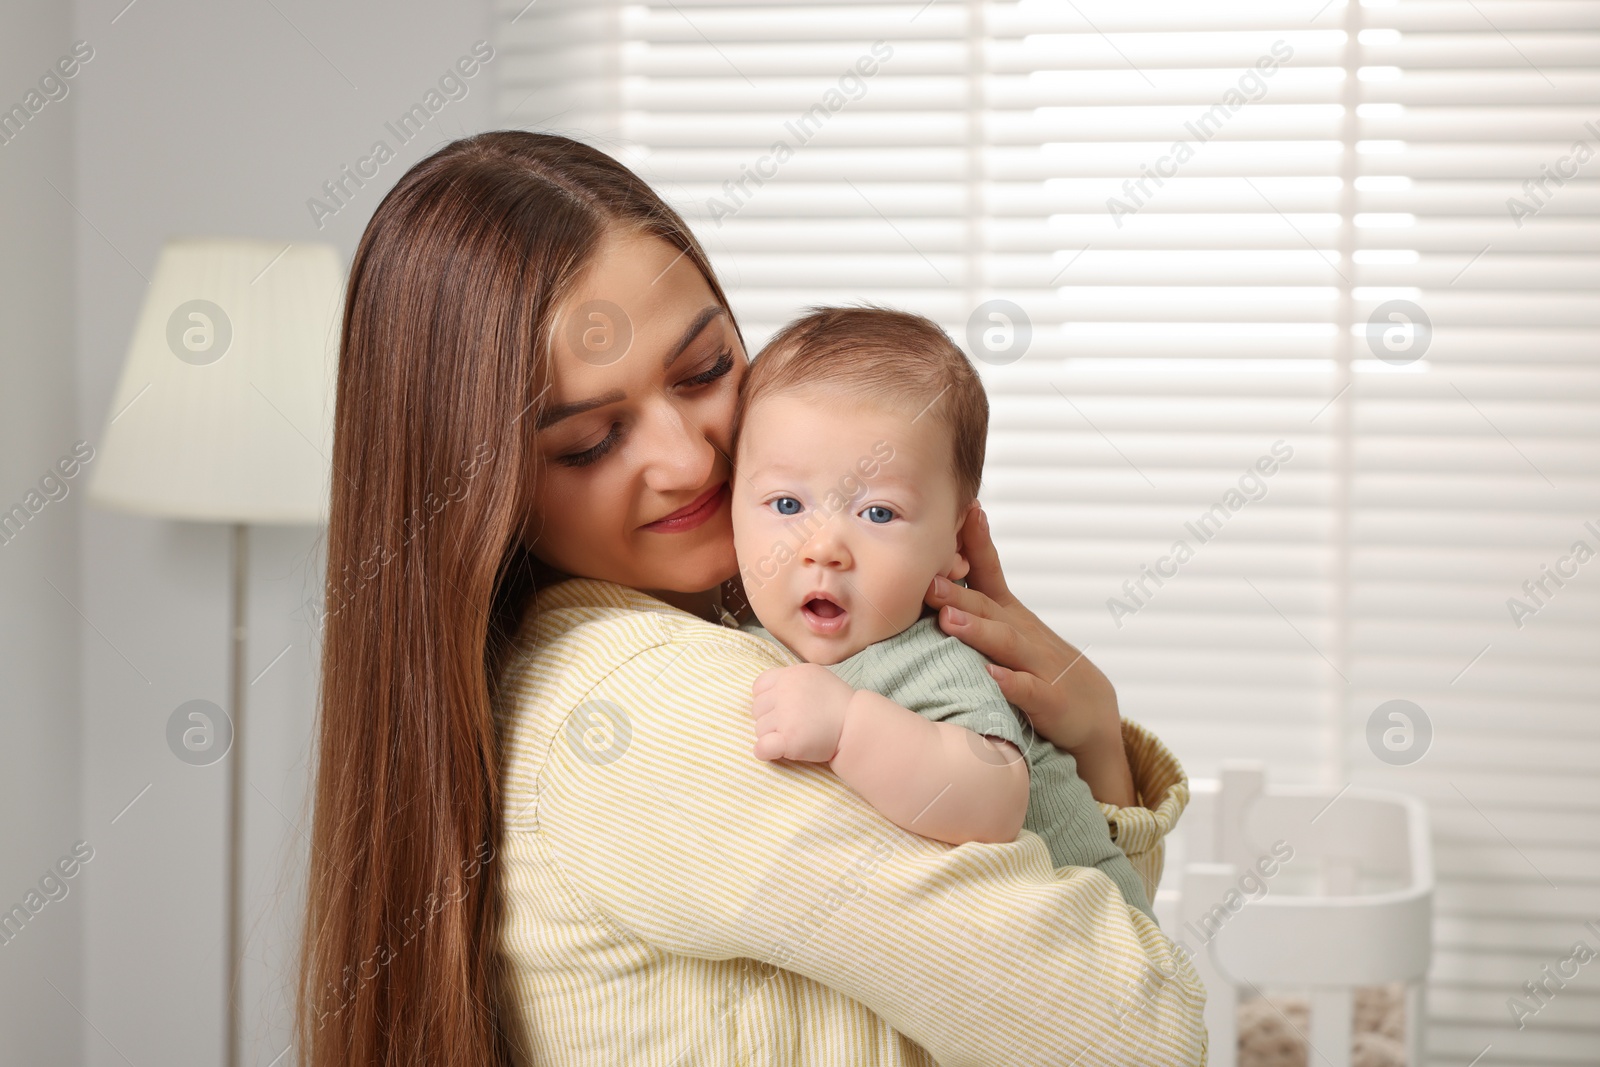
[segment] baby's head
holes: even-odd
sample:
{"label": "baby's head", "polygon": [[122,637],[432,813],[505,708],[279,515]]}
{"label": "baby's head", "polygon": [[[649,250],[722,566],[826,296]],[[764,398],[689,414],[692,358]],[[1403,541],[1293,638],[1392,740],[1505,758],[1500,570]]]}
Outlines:
{"label": "baby's head", "polygon": [[816,309],[776,334],[749,367],[735,410],[732,521],[745,592],[758,618],[774,636],[807,661],[832,665],[911,626],[922,613],[923,597],[935,574],[958,580],[968,573],[958,534],[981,481],[988,416],[987,398],[973,366],[938,325],[923,316],[877,308]]}

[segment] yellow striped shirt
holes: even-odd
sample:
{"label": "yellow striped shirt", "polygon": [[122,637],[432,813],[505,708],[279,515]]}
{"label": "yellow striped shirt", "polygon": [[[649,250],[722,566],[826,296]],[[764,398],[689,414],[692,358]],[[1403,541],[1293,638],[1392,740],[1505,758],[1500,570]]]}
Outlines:
{"label": "yellow striped shirt", "polygon": [[[523,620],[495,707],[503,743],[505,833],[496,858],[506,903],[500,946],[508,965],[511,1023],[528,1065],[826,1065],[1188,1065],[1205,1063],[1204,990],[1189,962],[1148,917],[1126,905],[1112,881],[1095,868],[1052,867],[1043,839],[1025,829],[1013,843],[950,846],[903,830],[878,813],[824,766],[755,758],[750,686],[761,670],[796,662],[785,650],[614,583],[575,578],[542,590]],[[1187,782],[1172,755],[1148,732],[1124,722],[1124,737],[1143,807],[1103,806],[1115,837],[1154,895],[1165,836],[1188,800]]]}

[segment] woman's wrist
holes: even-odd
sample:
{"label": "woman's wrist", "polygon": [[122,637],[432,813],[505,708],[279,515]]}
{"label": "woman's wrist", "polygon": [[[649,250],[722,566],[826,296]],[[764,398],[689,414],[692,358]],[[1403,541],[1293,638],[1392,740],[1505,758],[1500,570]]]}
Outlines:
{"label": "woman's wrist", "polygon": [[1137,799],[1132,774],[1122,737],[1120,717],[1114,721],[1116,732],[1109,734],[1103,730],[1098,731],[1071,752],[1076,762],[1078,774],[1098,802],[1124,807],[1136,805]]}

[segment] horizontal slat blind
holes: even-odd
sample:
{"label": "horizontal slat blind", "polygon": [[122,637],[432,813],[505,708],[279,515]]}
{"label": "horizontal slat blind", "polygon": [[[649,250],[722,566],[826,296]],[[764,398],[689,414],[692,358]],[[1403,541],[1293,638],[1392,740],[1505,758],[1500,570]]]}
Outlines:
{"label": "horizontal slat blind", "polygon": [[[1600,5],[1589,3],[1404,3],[1361,9],[1356,210],[1392,222],[1358,230],[1355,314],[1362,323],[1383,300],[1404,299],[1422,308],[1434,327],[1421,372],[1359,377],[1352,392],[1349,721],[1351,776],[1423,795],[1433,812],[1439,878],[1429,1049],[1438,1062],[1517,1063],[1600,1063],[1600,980],[1580,974],[1543,1005],[1521,988],[1555,970],[1580,938],[1600,950],[1600,939],[1583,925],[1600,914],[1600,564],[1590,564],[1561,589],[1548,581],[1539,613],[1514,622],[1507,598],[1529,599],[1521,587],[1583,540],[1600,551],[1600,164],[1577,166],[1574,144],[1600,157]],[[1433,745],[1411,765],[1387,767],[1373,759],[1360,730],[1375,706],[1396,697],[1416,702],[1432,720]],[[1517,1026],[1507,1000],[1513,996],[1532,1010]],[[1557,167],[1575,172],[1565,184],[1541,178]]]}
{"label": "horizontal slat blind", "polygon": [[[1585,566],[1517,628],[1505,602],[1583,538],[1599,551],[1600,419],[1600,158],[1527,201],[1580,140],[1599,154],[1600,2],[1210,3],[653,3],[622,5],[546,0],[500,9],[500,115],[505,124],[575,133],[633,165],[694,223],[728,288],[751,350],[808,304],[876,301],[930,314],[978,358],[994,412],[984,493],[1014,588],[1116,680],[1125,713],[1154,727],[1198,777],[1229,757],[1263,758],[1276,782],[1376,783],[1425,796],[1433,812],[1440,886],[1428,1040],[1431,1063],[1593,1063],[1600,1054],[1600,990],[1587,970],[1518,1030],[1506,1002],[1566,955],[1600,908],[1600,560]],[[1435,732],[1426,756],[1406,766],[1384,764],[1366,742],[1368,716],[1392,698],[1421,705]],[[995,298],[1021,306],[1031,331],[1025,352],[971,348]],[[1396,352],[1368,320],[1418,307],[1432,328]],[[1515,220],[1508,197],[1538,209]]]}

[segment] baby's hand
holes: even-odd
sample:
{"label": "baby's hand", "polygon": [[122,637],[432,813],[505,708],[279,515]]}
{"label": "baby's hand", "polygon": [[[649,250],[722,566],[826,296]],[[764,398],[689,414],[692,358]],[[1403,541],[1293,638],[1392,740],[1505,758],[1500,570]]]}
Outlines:
{"label": "baby's hand", "polygon": [[754,680],[752,709],[757,739],[752,753],[763,760],[784,759],[825,763],[831,761],[837,753],[849,703],[854,691],[851,686],[825,667],[815,664],[803,663],[764,671]]}

